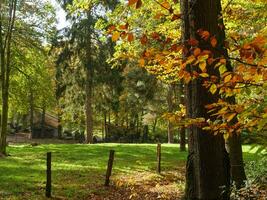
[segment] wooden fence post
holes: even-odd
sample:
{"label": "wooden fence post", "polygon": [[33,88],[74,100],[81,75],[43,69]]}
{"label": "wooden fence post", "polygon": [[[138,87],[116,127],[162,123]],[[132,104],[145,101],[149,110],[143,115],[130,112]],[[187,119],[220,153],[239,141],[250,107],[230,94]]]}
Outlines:
{"label": "wooden fence post", "polygon": [[159,142],[157,145],[157,172],[160,173],[161,173],[161,145]]}
{"label": "wooden fence post", "polygon": [[105,186],[109,186],[110,180],[110,178],[112,171],[113,164],[115,151],[114,150],[110,150],[109,158],[108,163],[107,169],[105,182]]}
{"label": "wooden fence post", "polygon": [[46,173],[47,177],[45,178],[47,178],[46,183],[46,197],[51,198],[51,152],[48,152],[47,155],[47,169]]}

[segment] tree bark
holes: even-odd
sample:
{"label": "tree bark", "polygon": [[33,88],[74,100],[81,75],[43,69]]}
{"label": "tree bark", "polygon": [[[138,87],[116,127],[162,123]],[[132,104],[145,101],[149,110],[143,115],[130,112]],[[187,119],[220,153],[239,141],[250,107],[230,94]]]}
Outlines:
{"label": "tree bark", "polygon": [[236,133],[235,133],[228,138],[229,150],[230,159],[231,169],[231,177],[233,182],[236,186],[239,189],[245,186],[246,174],[245,174],[243,158],[242,150],[241,135]]}
{"label": "tree bark", "polygon": [[91,19],[92,21],[91,13],[89,10],[87,14],[88,25],[87,30],[88,30],[88,34],[86,39],[87,43],[86,53],[87,63],[85,67],[86,71],[86,84],[85,88],[86,98],[85,104],[86,110],[86,142],[92,144],[93,142],[93,109],[92,104],[93,104],[92,100],[93,94],[93,75],[94,69],[93,71],[92,54],[92,40],[91,42],[92,37],[91,36],[92,32],[91,28],[92,24]]}
{"label": "tree bark", "polygon": [[[181,126],[180,129],[180,149],[181,153],[182,151],[186,151],[186,131],[185,126]],[[179,86],[179,103],[183,105],[185,105],[184,95],[185,93],[184,88],[182,83],[180,83]]]}
{"label": "tree bark", "polygon": [[[174,89],[174,85],[170,84],[172,85],[169,85],[167,94],[167,98],[168,112],[172,113],[174,109],[173,100]],[[174,130],[173,125],[168,119],[168,143],[174,143]]]}
{"label": "tree bark", "polygon": [[46,111],[45,104],[42,109],[41,122],[41,137],[44,138],[45,138],[45,119]]}
{"label": "tree bark", "polygon": [[29,99],[30,109],[30,129],[31,133],[30,134],[30,138],[33,138],[34,130],[34,99],[33,92],[31,86],[30,87],[30,95]]}
{"label": "tree bark", "polygon": [[[222,135],[214,135],[211,131],[206,131],[196,125],[192,125],[189,129],[189,153],[186,170],[186,186],[185,199],[190,200],[229,200],[229,188],[230,184],[229,175],[229,158],[225,149],[224,140]],[[201,41],[201,37],[196,33],[200,29],[206,30],[212,35],[220,36],[221,31],[218,25],[219,21],[218,20],[221,11],[220,0],[182,0],[181,5],[183,16],[183,27],[182,25],[183,40],[185,41],[191,38]],[[216,95],[212,95],[203,85],[203,79],[194,79],[186,86],[187,110],[188,117],[193,118],[205,118],[206,120],[212,118],[207,112],[205,105],[216,102],[220,96]],[[209,50],[210,45],[204,42],[200,42],[198,47],[202,50]],[[207,66],[208,74],[218,75],[213,66]],[[188,66],[188,71],[192,73],[195,68]],[[185,55],[186,58],[189,55]]]}
{"label": "tree bark", "polygon": [[9,17],[8,22],[6,27],[6,31],[3,27],[3,22],[2,24],[3,17],[2,15],[4,7],[3,4],[6,2],[1,2],[0,5],[0,59],[1,79],[2,107],[1,120],[0,141],[0,154],[6,155],[6,138],[7,134],[8,116],[8,111],[9,89],[9,83],[11,66],[11,42],[14,25],[16,15],[17,1],[18,0],[13,0],[8,2],[10,4],[8,5],[9,11]]}
{"label": "tree bark", "polygon": [[92,142],[93,144],[93,116],[92,99],[92,81],[93,71],[91,66],[88,66],[86,69],[86,132],[87,136],[86,138],[86,142],[91,144]]}

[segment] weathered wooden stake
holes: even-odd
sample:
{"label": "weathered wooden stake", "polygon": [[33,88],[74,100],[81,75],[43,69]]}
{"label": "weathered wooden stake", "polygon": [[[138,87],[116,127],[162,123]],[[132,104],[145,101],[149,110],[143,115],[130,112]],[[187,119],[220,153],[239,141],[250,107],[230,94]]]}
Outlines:
{"label": "weathered wooden stake", "polygon": [[109,160],[108,163],[106,175],[105,186],[109,186],[110,180],[110,178],[112,171],[113,164],[115,151],[114,150],[110,150]]}
{"label": "weathered wooden stake", "polygon": [[47,174],[46,189],[46,197],[51,198],[51,152],[48,152],[47,155]]}
{"label": "weathered wooden stake", "polygon": [[159,142],[157,145],[157,172],[160,173],[161,173],[161,145]]}

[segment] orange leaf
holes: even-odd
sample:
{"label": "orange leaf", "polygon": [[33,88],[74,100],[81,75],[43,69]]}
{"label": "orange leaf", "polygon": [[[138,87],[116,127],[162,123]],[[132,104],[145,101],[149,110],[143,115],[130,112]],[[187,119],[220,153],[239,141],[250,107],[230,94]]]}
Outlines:
{"label": "orange leaf", "polygon": [[121,25],[118,27],[122,30],[124,30],[128,29],[128,24],[124,24],[126,25]]}
{"label": "orange leaf", "polygon": [[180,14],[174,14],[172,17],[171,21],[174,21],[181,18],[182,15]]}
{"label": "orange leaf", "polygon": [[140,40],[142,45],[143,45],[147,44],[148,40],[147,36],[144,34],[141,38]]}
{"label": "orange leaf", "polygon": [[112,36],[112,41],[115,42],[120,38],[120,33],[117,31],[115,31]]}
{"label": "orange leaf", "polygon": [[208,31],[201,31],[200,34],[203,39],[206,40],[209,38],[210,34]]}
{"label": "orange leaf", "polygon": [[139,61],[139,65],[142,66],[146,65],[145,64],[145,59],[141,58]]}
{"label": "orange leaf", "polygon": [[199,42],[199,41],[193,38],[191,38],[188,40],[188,44],[192,46],[198,46]]}
{"label": "orange leaf", "polygon": [[166,1],[161,4],[164,8],[169,9],[170,8],[170,4]]}
{"label": "orange leaf", "polygon": [[137,3],[138,0],[129,0],[128,5],[130,6]]}
{"label": "orange leaf", "polygon": [[216,47],[217,43],[217,39],[213,36],[212,38],[211,36],[210,43],[211,43],[212,47]]}
{"label": "orange leaf", "polygon": [[226,118],[228,123],[229,122],[236,116],[236,113],[231,113],[233,114],[229,114]]}
{"label": "orange leaf", "polygon": [[129,42],[132,42],[134,40],[134,36],[133,33],[128,33],[128,38],[127,38]]}
{"label": "orange leaf", "polygon": [[136,5],[136,9],[140,8],[142,5],[142,1],[140,0],[138,0]]}
{"label": "orange leaf", "polygon": [[202,71],[203,72],[207,71],[206,70],[206,62],[204,61],[205,62],[200,62],[199,65],[199,67]]}
{"label": "orange leaf", "polygon": [[193,53],[196,58],[201,52],[201,49],[200,48],[196,48]]}

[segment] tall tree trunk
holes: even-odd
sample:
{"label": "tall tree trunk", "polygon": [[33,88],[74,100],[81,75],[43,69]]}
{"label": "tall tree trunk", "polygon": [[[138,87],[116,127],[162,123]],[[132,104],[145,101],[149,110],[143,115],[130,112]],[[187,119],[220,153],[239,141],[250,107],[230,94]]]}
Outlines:
{"label": "tall tree trunk", "polygon": [[30,136],[31,140],[32,139],[34,134],[34,100],[33,91],[30,85],[30,95],[29,99],[30,111],[30,133],[31,131]]}
{"label": "tall tree trunk", "polygon": [[1,118],[0,147],[0,154],[6,155],[6,139],[7,135],[8,115],[8,111],[9,89],[9,84],[11,65],[11,42],[14,25],[16,14],[17,0],[12,0],[8,2],[9,14],[8,22],[6,27],[6,31],[3,27],[3,17],[2,13],[5,6],[5,2],[1,2],[0,5],[0,60],[1,76],[2,108]]}
{"label": "tall tree trunk", "polygon": [[92,144],[93,142],[93,116],[92,99],[92,81],[93,71],[90,65],[86,69],[86,132],[87,136],[86,138],[86,142]]}
{"label": "tall tree trunk", "polygon": [[[228,139],[228,146],[230,158],[231,172],[231,176],[232,180],[238,189],[239,189],[244,186],[245,186],[246,176],[244,166],[242,148],[241,135],[238,133],[233,133]],[[236,104],[236,101],[234,96],[232,97],[226,98],[226,101],[230,103],[231,104]],[[233,68],[229,60],[228,58],[226,65],[228,71],[233,71]],[[227,58],[230,56],[228,56],[228,52],[226,48],[222,48],[222,53],[226,59]],[[226,38],[224,29],[221,34],[222,39],[225,40]],[[222,17],[220,20],[220,25],[221,23],[223,28],[224,26],[224,22]],[[237,117],[236,117],[232,120],[233,122],[231,123],[237,123],[238,121]]]}
{"label": "tall tree trunk", "polygon": [[93,71],[92,54],[93,54],[92,49],[92,24],[92,20],[91,11],[87,11],[87,35],[86,40],[87,44],[86,49],[87,62],[85,67],[86,71],[86,84],[85,88],[86,98],[85,104],[86,110],[86,142],[92,144],[93,142],[93,100],[92,102],[93,94],[93,75],[94,69]]}
{"label": "tall tree trunk", "polygon": [[42,109],[41,122],[41,138],[45,138],[45,121],[46,109],[45,104]]}
{"label": "tall tree trunk", "polygon": [[[167,94],[167,98],[168,112],[173,112],[174,108],[173,101],[174,89],[174,85],[170,84],[172,85],[169,85]],[[173,125],[168,119],[168,143],[174,143],[174,130]]]}
{"label": "tall tree trunk", "polygon": [[228,138],[229,149],[231,168],[231,174],[232,180],[238,189],[244,186],[245,184],[246,176],[244,168],[243,156],[242,151],[241,135],[236,133],[234,134]]}
{"label": "tall tree trunk", "polygon": [[[186,151],[186,131],[185,126],[181,126],[180,129],[180,151]],[[184,88],[182,83],[180,83],[179,86],[179,103],[183,105],[185,105],[184,97],[185,91],[184,93]]]}
{"label": "tall tree trunk", "polygon": [[[214,135],[212,132],[203,130],[196,125],[192,125],[189,130],[189,154],[187,162],[186,175],[186,190],[185,199],[190,200],[229,200],[229,192],[230,182],[229,178],[230,174],[229,158],[225,149],[224,140],[222,135]],[[220,0],[182,0],[181,5],[183,16],[183,25],[182,32],[184,41],[190,38],[194,38],[200,41],[201,39],[197,32],[200,29],[208,31],[213,35],[220,37],[219,19],[221,10]],[[203,79],[196,79],[187,84],[186,90],[187,106],[188,117],[193,118],[205,118],[206,120],[212,118],[207,112],[205,105],[216,102],[220,96],[216,95],[211,95],[203,85]],[[211,45],[206,42],[200,42],[198,47],[202,50],[210,50],[209,46]],[[213,66],[207,66],[208,73],[215,75],[218,75]],[[195,68],[189,66],[187,71],[192,72]]]}
{"label": "tall tree trunk", "polygon": [[180,150],[181,152],[186,151],[186,130],[184,126],[180,128]]}

